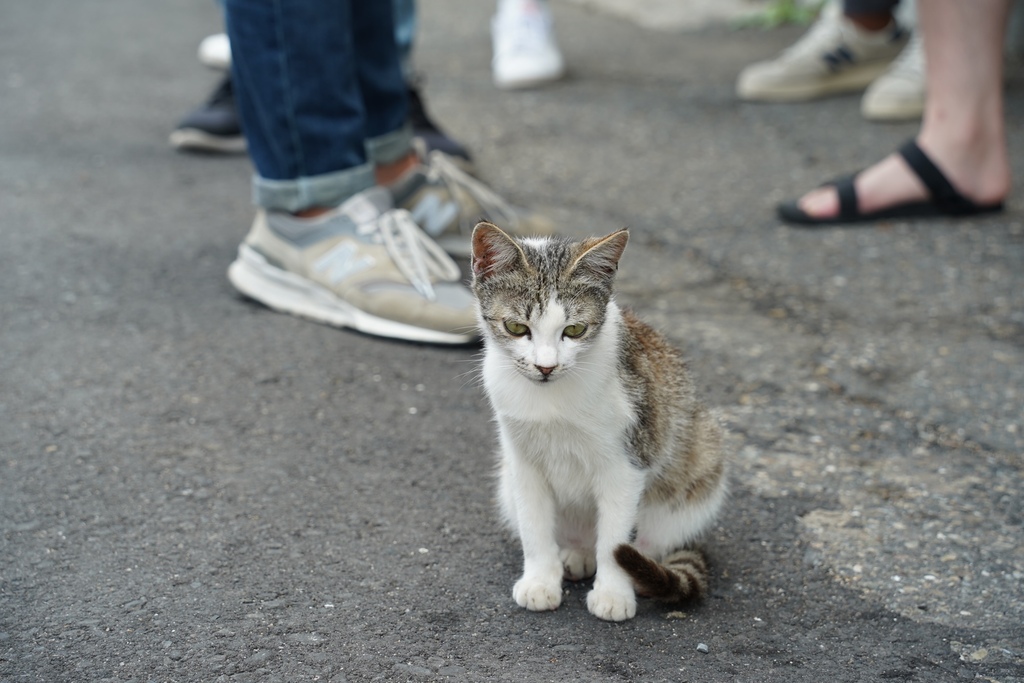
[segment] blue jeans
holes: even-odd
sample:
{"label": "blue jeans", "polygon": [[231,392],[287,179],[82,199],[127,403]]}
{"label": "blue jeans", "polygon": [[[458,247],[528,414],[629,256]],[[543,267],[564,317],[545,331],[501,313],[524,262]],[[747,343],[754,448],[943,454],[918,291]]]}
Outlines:
{"label": "blue jeans", "polygon": [[[398,46],[402,67],[407,80],[412,80],[413,74],[411,55],[416,29],[416,17],[415,0],[392,0],[395,39]],[[225,0],[216,0],[223,10]]]}
{"label": "blue jeans", "polygon": [[238,107],[256,174],[252,185],[256,204],[271,210],[295,211],[318,206],[333,206],[374,184],[373,165],[397,160],[411,149],[411,133],[407,125],[406,88],[396,42],[392,3],[369,0],[225,0],[226,22],[232,50],[232,69]]}

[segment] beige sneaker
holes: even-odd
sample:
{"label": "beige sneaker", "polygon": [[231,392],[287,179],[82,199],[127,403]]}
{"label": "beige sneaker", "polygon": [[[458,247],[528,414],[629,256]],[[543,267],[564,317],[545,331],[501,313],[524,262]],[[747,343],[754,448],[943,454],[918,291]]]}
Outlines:
{"label": "beige sneaker", "polygon": [[922,40],[919,32],[915,32],[907,46],[889,69],[869,86],[861,100],[861,112],[866,119],[881,121],[894,121],[920,118],[923,114],[926,92],[925,59]]}
{"label": "beige sneaker", "polygon": [[286,213],[260,211],[227,274],[237,290],[273,309],[331,325],[355,329],[373,335],[437,344],[466,344],[478,337],[474,298],[462,283],[459,267],[413,222],[407,211],[392,208],[387,190],[374,188],[358,194],[333,211],[313,219],[297,219]]}
{"label": "beige sneaker", "polygon": [[473,228],[480,220],[486,220],[519,237],[552,235],[555,231],[554,225],[549,219],[532,212],[511,206],[491,189],[459,168],[446,154],[435,151],[428,155],[425,162],[390,186],[395,206],[406,209],[411,213],[413,220],[447,252],[455,256],[468,257],[471,253],[471,237]]}
{"label": "beige sneaker", "polygon": [[843,16],[840,2],[830,2],[809,31],[797,42],[775,59],[752,64],[742,71],[737,82],[737,94],[742,100],[763,101],[803,101],[841,93],[862,90],[883,72],[901,51],[908,40],[909,35],[894,22],[881,31],[864,31]]}

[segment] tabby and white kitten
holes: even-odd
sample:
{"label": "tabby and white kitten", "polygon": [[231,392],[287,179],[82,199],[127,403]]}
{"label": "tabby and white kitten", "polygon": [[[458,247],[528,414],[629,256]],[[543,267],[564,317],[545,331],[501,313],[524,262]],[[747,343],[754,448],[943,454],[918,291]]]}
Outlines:
{"label": "tabby and white kitten", "polygon": [[490,223],[479,223],[472,234],[473,283],[485,344],[482,379],[498,421],[501,447],[499,501],[504,518],[523,543],[524,571],[512,590],[517,604],[531,610],[553,610],[561,604],[563,577],[573,580],[596,577],[587,599],[588,610],[601,619],[621,621],[636,615],[636,593],[669,601],[703,597],[709,576],[702,553],[688,547],[714,519],[726,496],[726,461],[721,450],[722,430],[715,416],[697,399],[684,362],[663,337],[613,301],[612,283],[629,234],[626,230],[579,242],[556,238],[514,239]]}

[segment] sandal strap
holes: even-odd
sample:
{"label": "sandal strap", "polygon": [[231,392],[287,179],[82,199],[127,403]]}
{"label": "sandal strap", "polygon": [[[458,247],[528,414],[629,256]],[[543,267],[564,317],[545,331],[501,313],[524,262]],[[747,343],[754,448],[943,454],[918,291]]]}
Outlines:
{"label": "sandal strap", "polygon": [[839,217],[845,219],[851,219],[859,216],[859,210],[856,190],[854,184],[855,176],[846,176],[836,180],[833,184],[836,189],[839,201]]}
{"label": "sandal strap", "polygon": [[941,211],[952,214],[973,212],[977,208],[975,204],[961,195],[953,186],[942,172],[918,145],[915,140],[911,139],[902,145],[898,151],[909,167],[920,179],[929,191],[932,201]]}

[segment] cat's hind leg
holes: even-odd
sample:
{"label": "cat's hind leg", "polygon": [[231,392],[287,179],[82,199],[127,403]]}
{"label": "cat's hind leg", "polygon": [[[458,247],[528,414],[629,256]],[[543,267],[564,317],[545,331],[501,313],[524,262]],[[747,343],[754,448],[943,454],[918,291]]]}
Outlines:
{"label": "cat's hind leg", "polygon": [[562,548],[560,552],[560,558],[562,562],[564,578],[571,581],[579,581],[593,577],[596,573],[597,566],[596,555],[594,549]]}
{"label": "cat's hind leg", "polygon": [[558,516],[558,529],[557,536],[560,549],[559,556],[562,562],[564,578],[571,581],[579,581],[593,577],[596,573],[597,565],[595,545],[595,511],[576,508],[560,510]]}
{"label": "cat's hind leg", "polygon": [[660,560],[673,550],[688,546],[701,537],[714,522],[718,516],[727,496],[727,491],[723,482],[718,482],[717,486],[708,488],[705,495],[695,500],[685,499],[660,502],[645,502],[641,505],[637,515],[637,531],[634,546],[642,553],[650,557]]}

